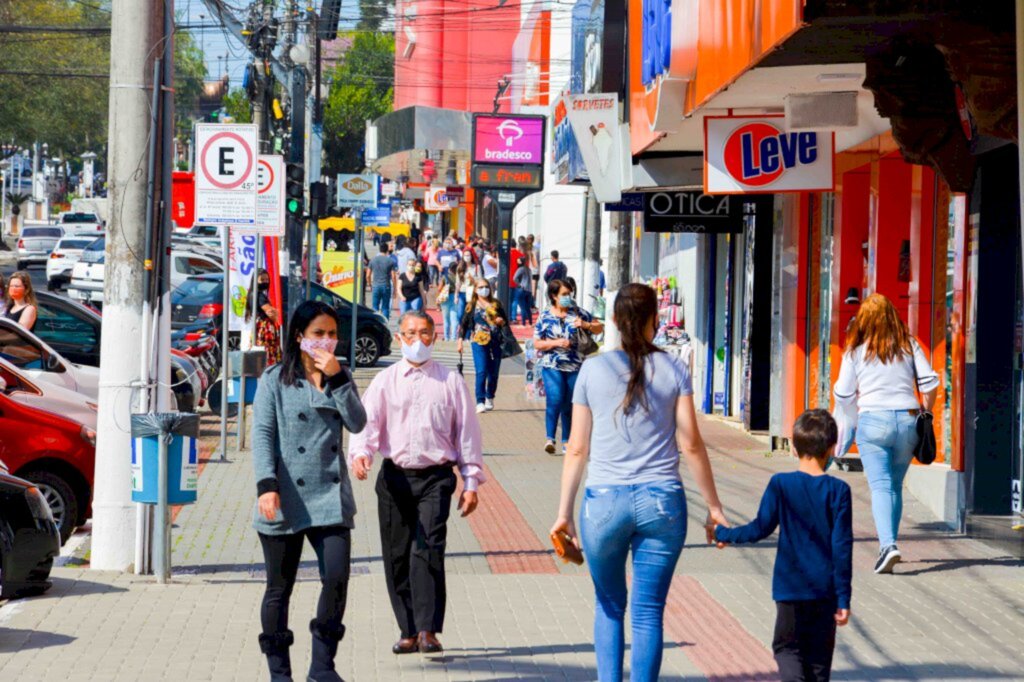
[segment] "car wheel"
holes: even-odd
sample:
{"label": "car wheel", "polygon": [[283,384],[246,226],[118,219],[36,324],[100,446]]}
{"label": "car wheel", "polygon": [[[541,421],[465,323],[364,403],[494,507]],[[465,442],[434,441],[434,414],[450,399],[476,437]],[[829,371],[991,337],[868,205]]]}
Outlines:
{"label": "car wheel", "polygon": [[375,365],[381,354],[380,345],[375,336],[369,333],[364,332],[357,335],[356,341],[355,352],[356,365],[359,367],[371,367]]}
{"label": "car wheel", "polygon": [[71,486],[61,476],[45,471],[30,471],[24,477],[37,486],[49,505],[59,532],[62,546],[68,539],[75,529],[78,514],[78,500]]}

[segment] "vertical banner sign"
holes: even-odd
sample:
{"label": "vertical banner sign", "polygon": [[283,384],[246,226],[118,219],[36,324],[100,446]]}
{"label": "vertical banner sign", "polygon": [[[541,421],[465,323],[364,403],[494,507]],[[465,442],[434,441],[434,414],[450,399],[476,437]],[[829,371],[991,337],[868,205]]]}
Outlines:
{"label": "vertical banner sign", "polygon": [[197,168],[195,181],[196,201],[195,223],[201,225],[252,227],[256,224],[257,170],[257,127],[251,124],[212,124],[200,123],[195,126]]}
{"label": "vertical banner sign", "polygon": [[230,310],[228,315],[230,331],[243,331],[244,325],[245,305],[256,268],[256,243],[259,237],[255,232],[249,231],[241,232],[231,228],[230,233],[231,239],[229,261],[229,290]]}
{"label": "vertical banner sign", "polygon": [[621,162],[622,146],[618,128],[618,95],[612,94],[567,95],[565,99],[567,115],[586,168],[589,181],[599,202],[618,202],[621,198]]}
{"label": "vertical banner sign", "polygon": [[259,233],[265,236],[285,236],[285,203],[284,180],[285,163],[283,157],[279,155],[259,155],[257,161],[257,185],[256,222],[255,226]]}
{"label": "vertical banner sign", "polygon": [[355,275],[354,240],[353,247],[346,251],[324,251],[320,257],[323,274],[323,285],[340,296],[348,300],[352,301]]}
{"label": "vertical banner sign", "polygon": [[769,193],[834,190],[833,160],[834,156],[834,132],[784,132],[784,116],[760,116],[756,117],[706,117],[705,122],[705,146],[704,191],[709,194]]}

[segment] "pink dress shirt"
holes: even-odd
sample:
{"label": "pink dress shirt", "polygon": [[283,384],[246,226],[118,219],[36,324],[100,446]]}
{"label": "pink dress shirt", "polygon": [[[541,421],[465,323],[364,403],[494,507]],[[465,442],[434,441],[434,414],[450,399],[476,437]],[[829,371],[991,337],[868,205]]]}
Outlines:
{"label": "pink dress shirt", "polygon": [[367,457],[372,464],[374,453],[378,452],[401,468],[416,469],[453,462],[459,467],[465,491],[473,491],[486,480],[482,468],[482,434],[469,390],[461,376],[432,360],[417,368],[404,359],[375,376],[362,398],[367,420],[365,428],[359,434],[350,434],[348,454],[350,464],[357,457]]}

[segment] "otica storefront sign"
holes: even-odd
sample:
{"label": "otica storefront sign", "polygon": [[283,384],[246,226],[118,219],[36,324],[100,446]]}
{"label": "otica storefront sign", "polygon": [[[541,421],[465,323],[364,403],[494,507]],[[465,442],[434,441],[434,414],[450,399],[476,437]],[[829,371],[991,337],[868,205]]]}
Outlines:
{"label": "otica storefront sign", "polygon": [[704,190],[708,193],[764,193],[814,191],[830,191],[834,189],[833,163],[834,153],[834,134],[804,131],[785,132],[783,116],[762,116],[758,117],[709,117],[705,119],[705,147]]}

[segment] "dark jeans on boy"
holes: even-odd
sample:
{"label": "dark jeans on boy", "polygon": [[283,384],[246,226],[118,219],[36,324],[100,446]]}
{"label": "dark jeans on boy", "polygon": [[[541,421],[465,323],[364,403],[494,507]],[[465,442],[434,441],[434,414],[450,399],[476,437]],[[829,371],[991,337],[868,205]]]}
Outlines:
{"label": "dark jeans on boy", "polygon": [[777,616],[773,641],[773,649],[782,682],[829,682],[832,660],[836,637],[836,624],[835,620],[836,604],[833,599],[777,602]]}

